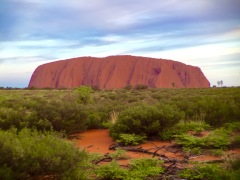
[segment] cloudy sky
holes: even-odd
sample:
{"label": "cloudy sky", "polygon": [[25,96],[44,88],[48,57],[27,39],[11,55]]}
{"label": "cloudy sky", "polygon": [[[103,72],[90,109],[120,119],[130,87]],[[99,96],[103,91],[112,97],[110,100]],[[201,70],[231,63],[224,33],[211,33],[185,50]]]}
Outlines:
{"label": "cloudy sky", "polygon": [[240,0],[0,0],[0,86],[7,87],[27,87],[32,74],[36,67],[41,64],[61,59],[84,56],[90,56],[103,57],[111,55],[118,55],[125,54],[170,59],[179,61],[190,65],[199,66],[212,85],[216,85],[218,80],[223,80],[223,84],[227,86],[240,86]]}

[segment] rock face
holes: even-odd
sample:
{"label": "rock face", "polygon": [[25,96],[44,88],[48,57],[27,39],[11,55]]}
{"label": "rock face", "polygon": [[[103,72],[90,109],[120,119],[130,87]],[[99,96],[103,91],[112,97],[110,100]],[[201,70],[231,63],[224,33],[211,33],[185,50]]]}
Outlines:
{"label": "rock face", "polygon": [[32,76],[28,87],[45,88],[74,88],[83,85],[89,85],[98,87],[101,89],[112,89],[123,88],[128,85],[135,86],[139,84],[146,85],[153,88],[170,88],[174,87],[181,88],[205,88],[210,87],[210,83],[206,78],[199,67],[190,66],[176,61],[142,57],[130,56],[111,56],[103,58],[82,57],[48,63],[38,66]]}

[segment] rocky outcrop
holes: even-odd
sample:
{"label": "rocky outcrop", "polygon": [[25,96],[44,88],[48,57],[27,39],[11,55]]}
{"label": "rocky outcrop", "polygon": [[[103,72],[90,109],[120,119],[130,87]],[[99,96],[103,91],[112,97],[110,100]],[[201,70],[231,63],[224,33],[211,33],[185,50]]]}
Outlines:
{"label": "rocky outcrop", "polygon": [[65,60],[57,61],[41,65],[35,70],[30,80],[29,87],[44,88],[74,88],[83,85],[89,85],[98,87],[101,89],[112,89],[123,88],[129,85],[135,86],[139,84],[146,85],[153,88],[170,88],[174,87],[181,88],[205,88],[211,86],[199,67],[187,65],[176,61],[132,56],[110,56],[104,58],[82,57]]}

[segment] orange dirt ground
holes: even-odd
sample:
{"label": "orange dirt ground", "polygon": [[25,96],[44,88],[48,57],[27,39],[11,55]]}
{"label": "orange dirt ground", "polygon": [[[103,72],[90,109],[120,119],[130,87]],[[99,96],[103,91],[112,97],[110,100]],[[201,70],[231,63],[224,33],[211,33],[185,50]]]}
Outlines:
{"label": "orange dirt ground", "polygon": [[[91,153],[100,153],[102,154],[111,153],[115,152],[113,150],[109,150],[109,145],[113,144],[114,142],[110,136],[109,135],[109,130],[103,129],[97,129],[95,130],[89,130],[75,135],[77,138],[73,140],[75,142],[76,146],[86,150],[87,151]],[[164,146],[169,146],[174,144],[170,142],[157,141],[153,141],[151,142],[147,142],[136,147],[141,147],[144,149],[156,148],[155,147],[155,145],[159,147]],[[220,157],[205,155],[201,155],[201,156],[190,158],[191,159],[195,161],[203,161],[220,160],[224,157]],[[169,158],[173,158],[181,160],[183,157],[181,153],[175,153],[169,152],[163,149],[158,151],[158,153],[163,154],[167,157]],[[127,156],[131,159],[132,158],[137,158],[152,157],[152,155],[138,152],[127,152]],[[240,149],[234,149],[236,150],[231,150],[226,152],[226,155],[229,155],[240,154]],[[128,163],[128,160],[120,160],[119,163],[124,165]],[[152,152],[156,151],[153,149]]]}

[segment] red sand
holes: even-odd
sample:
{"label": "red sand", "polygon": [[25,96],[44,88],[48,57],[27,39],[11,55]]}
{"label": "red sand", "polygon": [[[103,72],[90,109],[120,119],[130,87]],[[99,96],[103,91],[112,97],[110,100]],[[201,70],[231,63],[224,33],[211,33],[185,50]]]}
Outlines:
{"label": "red sand", "polygon": [[[89,130],[82,133],[75,135],[79,138],[78,139],[74,139],[74,141],[78,147],[84,149],[89,152],[94,153],[99,153],[104,154],[109,153],[113,153],[114,151],[108,149],[110,145],[114,143],[112,139],[109,135],[109,131],[105,129],[97,130],[99,129],[96,130]],[[135,147],[142,147],[143,149],[147,149],[154,148],[156,146],[155,145],[159,147],[164,146],[169,146],[173,144],[169,142],[154,141],[152,142],[147,142]],[[202,155],[195,158],[191,156],[190,160],[199,161],[203,161],[216,160],[224,158],[225,157],[219,157],[206,155]],[[158,153],[163,154],[168,157],[171,158],[179,159],[183,159],[183,158],[182,154],[178,153],[175,154],[167,151],[164,149],[162,149],[158,151]],[[152,155],[142,153],[134,152],[127,152],[127,156],[130,158],[137,158],[152,157]],[[226,152],[225,151],[225,155],[233,156],[234,155],[240,155],[240,149],[233,149],[235,150],[230,150]],[[123,165],[127,164],[129,160],[120,160],[119,163]],[[152,152],[156,151],[153,149]]]}
{"label": "red sand", "polygon": [[[111,153],[115,152],[113,150],[109,150],[109,145],[113,144],[114,142],[110,136],[109,135],[109,130],[103,129],[97,129],[95,130],[89,130],[82,133],[75,135],[79,138],[78,139],[74,139],[74,141],[78,147],[82,148],[91,153],[100,153],[102,154]],[[141,147],[144,149],[156,148],[155,147],[155,145],[159,147],[164,145],[167,146],[171,145],[171,142],[166,142],[154,141],[150,143],[145,143],[135,147]],[[129,151],[125,154],[130,158],[143,158],[152,157],[152,155],[138,152],[129,152]],[[164,153],[167,157],[174,158],[182,159],[183,158],[173,153],[164,151],[165,150],[160,150],[159,153]],[[129,160],[119,160],[120,165],[124,165],[128,164]],[[152,152],[156,151],[153,149]]]}
{"label": "red sand", "polygon": [[89,130],[82,133],[78,134],[79,139],[74,140],[77,146],[84,149],[89,152],[96,153],[101,153],[105,154],[114,151],[108,150],[109,146],[109,145],[113,144],[113,140],[112,139],[109,135],[109,131],[107,130]]}
{"label": "red sand", "polygon": [[[114,151],[107,149],[110,147],[108,146],[114,143],[114,142],[110,136],[109,135],[109,130],[103,129],[98,129],[94,130],[89,130],[79,134],[77,134],[78,138],[79,139],[75,139],[74,141],[78,147],[79,147],[86,150],[86,151],[96,153],[100,153],[104,154],[114,152]],[[155,147],[155,145],[159,147],[164,145],[168,146],[172,144],[170,142],[166,142],[154,141],[150,143],[148,143],[148,142],[135,147],[141,147],[144,149],[156,148]],[[135,158],[144,157],[151,157],[152,155],[145,154],[136,152],[128,152],[127,154],[131,157]],[[173,153],[162,151],[167,154],[171,157],[175,157],[175,155]],[[150,151],[154,152],[154,149]]]}

